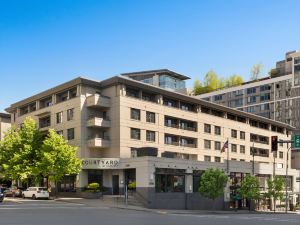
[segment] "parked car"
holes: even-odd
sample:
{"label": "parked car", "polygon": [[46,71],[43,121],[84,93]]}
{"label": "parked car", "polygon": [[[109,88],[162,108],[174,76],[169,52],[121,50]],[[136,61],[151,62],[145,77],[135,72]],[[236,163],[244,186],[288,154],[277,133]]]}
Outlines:
{"label": "parked car", "polygon": [[4,198],[4,196],[3,191],[4,191],[1,187],[0,189],[0,202],[3,202]]}
{"label": "parked car", "polygon": [[49,193],[47,189],[48,188],[42,187],[29,187],[29,188],[22,192],[22,197],[25,198],[40,199],[38,198],[43,199],[49,199]]}

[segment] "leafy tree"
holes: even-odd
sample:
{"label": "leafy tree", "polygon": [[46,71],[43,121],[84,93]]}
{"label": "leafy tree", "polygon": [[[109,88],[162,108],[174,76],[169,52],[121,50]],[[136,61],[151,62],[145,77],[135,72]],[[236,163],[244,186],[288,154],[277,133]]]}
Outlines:
{"label": "leafy tree", "polygon": [[224,172],[217,168],[216,169],[212,168],[210,168],[205,171],[201,177],[199,191],[203,196],[214,200],[215,199],[220,196],[224,194],[224,188],[227,182],[228,178],[224,173]]}
{"label": "leafy tree", "polygon": [[242,197],[247,198],[245,199],[249,200],[249,211],[250,209],[250,205],[252,200],[256,200],[259,199],[260,195],[259,185],[259,181],[257,177],[248,175],[242,180],[240,189],[239,190],[240,193]]}
{"label": "leafy tree", "polygon": [[254,64],[251,69],[250,74],[250,80],[258,80],[260,78],[263,68],[263,64],[261,63],[256,63],[258,64]]}
{"label": "leafy tree", "polygon": [[11,128],[6,134],[4,138],[0,143],[0,165],[1,173],[8,179],[25,181],[26,180],[39,181],[44,177],[48,177],[54,181],[58,181],[66,174],[76,174],[80,171],[81,161],[76,156],[76,148],[69,145],[67,141],[65,140],[53,130],[49,130],[49,134],[45,139],[38,129],[35,121],[31,118],[26,118],[21,128]]}
{"label": "leafy tree", "polygon": [[219,88],[219,80],[218,76],[214,71],[210,70],[205,76],[204,83],[207,90],[205,91],[210,92],[216,90]]}
{"label": "leafy tree", "polygon": [[196,80],[194,83],[193,93],[196,95],[199,95],[205,93],[204,87],[202,85],[200,80]]}
{"label": "leafy tree", "polygon": [[40,160],[37,162],[35,170],[37,174],[39,172],[45,177],[49,177],[50,180],[57,182],[63,178],[65,174],[76,174],[80,172],[81,166],[81,160],[76,157],[77,148],[69,145],[67,141],[60,135],[56,133],[54,129],[49,129],[49,133],[43,142],[39,156]]}
{"label": "leafy tree", "polygon": [[267,180],[267,184],[268,186],[267,191],[265,194],[266,197],[270,199],[273,198],[274,210],[275,212],[276,208],[276,200],[282,199],[284,195],[283,192],[284,185],[284,181],[283,181],[282,177],[276,176],[272,179],[274,180],[269,179]]}
{"label": "leafy tree", "polygon": [[227,87],[230,87],[239,85],[243,83],[243,79],[242,76],[238,75],[233,75],[227,78],[221,77],[218,76],[214,71],[210,70],[205,74],[203,85],[202,84],[200,80],[196,80],[194,83],[193,93],[196,95],[200,95],[201,94],[210,92]]}
{"label": "leafy tree", "polygon": [[34,175],[34,168],[37,161],[39,161],[38,154],[37,154],[42,144],[42,136],[37,127],[35,121],[31,118],[26,118],[21,128],[11,128],[6,134],[4,139],[1,143],[0,148],[1,162],[3,170],[4,176],[7,178],[14,179],[27,180]]}
{"label": "leafy tree", "polygon": [[233,75],[232,75],[227,79],[226,80],[226,87],[231,87],[240,85],[244,82],[242,76],[235,74]]}

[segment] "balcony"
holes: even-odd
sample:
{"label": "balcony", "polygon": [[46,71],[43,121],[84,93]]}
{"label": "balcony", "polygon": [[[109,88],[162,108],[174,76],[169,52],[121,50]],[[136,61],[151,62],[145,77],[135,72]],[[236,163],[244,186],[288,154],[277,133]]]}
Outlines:
{"label": "balcony", "polygon": [[110,98],[106,96],[102,96],[97,94],[94,94],[94,95],[87,97],[87,107],[94,107],[105,108],[109,108],[111,104]]}
{"label": "balcony", "polygon": [[88,140],[88,147],[93,148],[109,148],[110,146],[110,142],[109,138],[105,137],[107,138],[93,138]]}
{"label": "balcony", "polygon": [[97,117],[93,117],[93,118],[88,119],[87,124],[88,127],[98,127],[109,128],[111,125],[110,120],[102,118]]}

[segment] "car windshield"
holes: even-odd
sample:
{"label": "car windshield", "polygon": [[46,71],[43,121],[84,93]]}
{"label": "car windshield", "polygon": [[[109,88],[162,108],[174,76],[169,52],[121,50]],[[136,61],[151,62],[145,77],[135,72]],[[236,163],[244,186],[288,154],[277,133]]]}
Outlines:
{"label": "car windshield", "polygon": [[39,191],[47,191],[47,188],[38,188]]}

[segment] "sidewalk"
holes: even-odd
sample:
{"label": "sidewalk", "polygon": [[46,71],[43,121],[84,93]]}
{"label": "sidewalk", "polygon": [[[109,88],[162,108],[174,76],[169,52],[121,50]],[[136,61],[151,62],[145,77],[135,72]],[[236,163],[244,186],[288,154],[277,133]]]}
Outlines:
{"label": "sidewalk", "polygon": [[[230,210],[217,211],[211,210],[181,210],[159,209],[151,209],[143,207],[130,205],[125,205],[125,203],[123,202],[110,202],[104,201],[101,199],[92,199],[72,198],[59,198],[54,200],[57,201],[79,204],[80,204],[93,207],[107,207],[116,209],[127,210],[141,211],[154,213],[165,214],[203,214],[201,215],[208,214],[218,214],[222,215],[237,214],[274,214],[274,212],[268,211],[259,211],[237,210],[238,211]],[[287,213],[292,214],[300,214],[300,212],[290,212],[290,211]],[[276,214],[284,214],[284,212],[276,212]]]}

